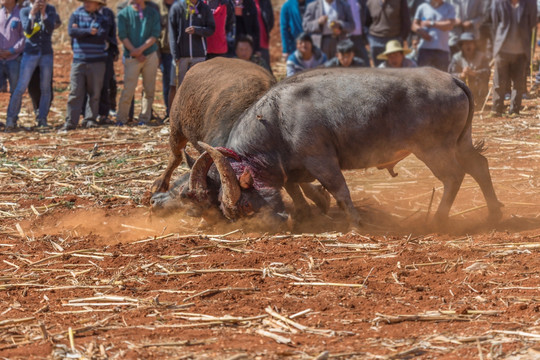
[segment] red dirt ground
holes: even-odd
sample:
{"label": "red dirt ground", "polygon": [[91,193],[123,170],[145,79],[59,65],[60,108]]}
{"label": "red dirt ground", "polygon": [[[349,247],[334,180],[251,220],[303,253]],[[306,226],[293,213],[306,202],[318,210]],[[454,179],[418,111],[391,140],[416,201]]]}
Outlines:
{"label": "red dirt ground", "polygon": [[[486,120],[486,112],[475,114],[474,139],[485,139],[495,189],[505,206],[503,219],[496,225],[484,224],[485,210],[480,188],[467,176],[453,208],[449,228],[435,233],[425,223],[433,188],[435,189],[432,213],[441,196],[441,185],[417,159],[407,158],[396,167],[397,179],[375,169],[345,172],[353,198],[369,224],[360,232],[349,232],[334,202],[328,217],[314,211],[313,221],[287,231],[261,230],[265,224],[245,223],[200,229],[198,221],[180,213],[167,219],[151,216],[146,205],[150,184],[162,172],[167,156],[167,127],[81,129],[65,135],[31,132],[0,135],[0,357],[12,359],[111,358],[134,359],[311,359],[316,358],[403,359],[538,358],[540,351],[540,173],[539,100],[526,100],[522,118]],[[51,124],[60,125],[65,112],[70,54],[57,52],[55,68],[55,97]],[[29,127],[33,121],[26,101],[21,122]],[[7,106],[7,94],[0,94],[2,120]],[[74,334],[71,348],[68,329]],[[289,316],[310,309],[291,320]]]}

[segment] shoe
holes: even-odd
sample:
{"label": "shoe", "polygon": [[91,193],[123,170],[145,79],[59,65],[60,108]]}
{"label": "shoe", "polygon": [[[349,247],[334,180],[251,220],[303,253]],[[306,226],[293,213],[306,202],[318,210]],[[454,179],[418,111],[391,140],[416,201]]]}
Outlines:
{"label": "shoe", "polygon": [[503,114],[501,112],[491,111],[487,117],[488,118],[499,118],[503,116]]}
{"label": "shoe", "polygon": [[58,131],[59,133],[74,130],[76,129],[76,125],[69,123],[65,122],[62,126]]}
{"label": "shoe", "polygon": [[120,121],[117,121],[115,124],[115,126],[121,127],[124,126],[124,123]]}
{"label": "shoe", "polygon": [[520,117],[520,116],[519,112],[509,112],[507,117],[510,118],[516,118]]}
{"label": "shoe", "polygon": [[145,126],[148,124],[144,121],[139,121],[137,124],[137,126]]}
{"label": "shoe", "polygon": [[508,101],[509,100],[511,99],[511,94],[510,93],[506,93],[504,97],[504,99]]}
{"label": "shoe", "polygon": [[37,129],[40,130],[46,130],[50,129],[50,126],[48,124],[46,119],[38,119]]}
{"label": "shoe", "polygon": [[5,132],[8,133],[15,132],[17,128],[17,125],[15,121],[7,119],[4,129]]}
{"label": "shoe", "polygon": [[105,125],[111,125],[115,123],[107,116],[99,116],[97,120],[98,120],[97,123],[102,126]]}
{"label": "shoe", "polygon": [[109,116],[111,117],[115,117],[117,116],[117,112],[113,110],[110,110],[109,112]]}
{"label": "shoe", "polygon": [[94,128],[98,127],[98,123],[92,120],[88,120],[87,122],[86,120],[85,128]]}

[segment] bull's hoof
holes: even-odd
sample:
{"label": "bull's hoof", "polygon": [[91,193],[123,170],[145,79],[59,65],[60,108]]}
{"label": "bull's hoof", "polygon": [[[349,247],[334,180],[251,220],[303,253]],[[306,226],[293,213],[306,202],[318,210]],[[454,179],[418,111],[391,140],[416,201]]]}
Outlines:
{"label": "bull's hoof", "polygon": [[152,194],[159,193],[163,193],[168,191],[169,189],[169,184],[164,182],[162,178],[157,178],[159,179],[155,180],[151,187],[151,192]]}
{"label": "bull's hoof", "polygon": [[329,210],[330,206],[330,202],[331,200],[329,192],[321,185],[313,187],[317,190],[313,193],[313,197],[310,199],[313,201],[323,214],[327,214]]}
{"label": "bull's hoof", "polygon": [[496,209],[491,209],[489,212],[487,220],[488,224],[498,224],[501,219],[503,215],[501,208],[494,208]]}

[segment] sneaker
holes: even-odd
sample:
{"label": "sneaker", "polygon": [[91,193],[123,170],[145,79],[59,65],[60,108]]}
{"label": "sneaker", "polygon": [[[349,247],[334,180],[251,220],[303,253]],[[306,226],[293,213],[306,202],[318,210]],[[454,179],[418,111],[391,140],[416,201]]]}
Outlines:
{"label": "sneaker", "polygon": [[121,127],[124,126],[124,123],[120,121],[117,121],[115,124],[115,126]]}
{"label": "sneaker", "polygon": [[148,124],[144,121],[139,121],[137,124],[137,126],[145,126]]}
{"label": "sneaker", "polygon": [[111,117],[115,117],[117,116],[117,112],[113,110],[110,110],[109,112],[109,116]]}
{"label": "sneaker", "polygon": [[115,123],[107,116],[98,116],[97,122],[98,124],[103,126],[104,125],[111,125]]}
{"label": "sneaker", "polygon": [[487,117],[488,118],[499,118],[503,116],[503,114],[501,112],[491,111]]}
{"label": "sneaker", "polygon": [[9,133],[10,132],[15,132],[17,128],[17,126],[16,122],[13,121],[8,119],[6,122],[5,126],[4,131]]}
{"label": "sneaker", "polygon": [[37,128],[41,130],[51,129],[50,128],[50,126],[48,124],[46,119],[39,119],[38,121]]}
{"label": "sneaker", "polygon": [[59,133],[74,130],[76,129],[76,125],[67,122],[62,125],[62,126],[58,131]]}
{"label": "sneaker", "polygon": [[507,117],[510,118],[518,118],[520,116],[519,112],[509,112]]}
{"label": "sneaker", "polygon": [[86,120],[85,128],[93,128],[98,127],[98,123],[92,120],[88,120],[87,122]]}

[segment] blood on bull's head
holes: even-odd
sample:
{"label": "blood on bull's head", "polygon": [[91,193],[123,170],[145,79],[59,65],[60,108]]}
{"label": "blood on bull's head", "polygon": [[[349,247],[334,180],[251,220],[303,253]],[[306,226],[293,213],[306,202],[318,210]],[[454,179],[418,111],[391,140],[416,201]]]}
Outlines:
{"label": "blood on bull's head", "polygon": [[[168,192],[153,194],[151,201],[152,211],[162,214],[172,212],[176,210],[186,210],[189,216],[200,217],[214,221],[216,217],[216,213],[232,221],[252,216],[261,213],[273,220],[283,221],[287,219],[279,188],[255,186],[250,169],[235,152],[222,148],[215,148],[199,141],[200,146],[205,150],[191,166],[191,171],[175,181]],[[236,164],[235,169],[230,163]]]}

